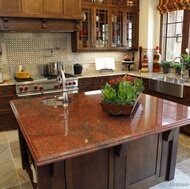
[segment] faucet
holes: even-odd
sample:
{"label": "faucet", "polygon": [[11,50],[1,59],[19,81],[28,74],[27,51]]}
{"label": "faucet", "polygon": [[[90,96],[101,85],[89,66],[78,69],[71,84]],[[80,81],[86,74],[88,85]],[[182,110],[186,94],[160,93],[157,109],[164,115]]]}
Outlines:
{"label": "faucet", "polygon": [[[64,72],[61,68],[58,72],[59,72],[58,77],[59,75],[59,78],[57,77],[58,82],[62,81],[62,96],[56,97],[55,98],[59,101],[63,101],[63,106],[66,107],[68,106],[69,101],[66,87],[65,76]],[[62,78],[63,79],[60,79],[60,75]]]}
{"label": "faucet", "polygon": [[175,57],[173,61],[174,64],[175,62],[175,60],[179,58],[182,64],[180,75],[182,80],[183,78],[183,77],[185,74],[185,67],[184,60],[180,55],[179,57]]}

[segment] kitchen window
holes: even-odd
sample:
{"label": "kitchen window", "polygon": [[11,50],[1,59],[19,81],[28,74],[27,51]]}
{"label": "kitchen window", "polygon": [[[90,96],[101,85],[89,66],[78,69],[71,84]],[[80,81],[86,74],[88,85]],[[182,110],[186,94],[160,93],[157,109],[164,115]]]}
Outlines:
{"label": "kitchen window", "polygon": [[178,11],[174,11],[162,14],[161,25],[161,50],[162,58],[165,60],[169,60],[169,61],[173,60],[173,58],[178,56],[182,53],[185,53],[185,50],[187,47],[190,48],[190,10],[176,10]]}

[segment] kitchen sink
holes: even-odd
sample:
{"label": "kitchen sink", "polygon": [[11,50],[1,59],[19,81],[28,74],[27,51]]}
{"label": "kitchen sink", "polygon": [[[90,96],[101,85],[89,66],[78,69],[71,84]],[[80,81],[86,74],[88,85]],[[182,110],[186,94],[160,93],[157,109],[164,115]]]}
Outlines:
{"label": "kitchen sink", "polygon": [[[58,106],[63,106],[63,101],[59,100],[58,100],[54,97],[50,97],[52,98],[47,98],[42,100],[42,102],[46,105],[57,107]],[[73,102],[73,101],[69,96],[68,100],[69,98],[69,103]]]}
{"label": "kitchen sink", "polygon": [[174,78],[165,76],[163,77],[156,77],[149,80],[149,90],[155,91],[158,92],[169,95],[176,97],[183,98],[184,86],[185,81],[182,79]]}

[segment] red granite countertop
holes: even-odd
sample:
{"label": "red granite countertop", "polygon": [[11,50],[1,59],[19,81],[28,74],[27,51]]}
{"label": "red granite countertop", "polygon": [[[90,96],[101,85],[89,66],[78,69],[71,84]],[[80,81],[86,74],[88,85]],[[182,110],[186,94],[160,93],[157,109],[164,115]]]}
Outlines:
{"label": "red granite countertop", "polygon": [[51,106],[44,105],[42,101],[45,97],[30,99],[24,99],[14,100],[10,103],[19,124],[21,130],[30,150],[35,162],[38,166],[73,157],[98,150],[121,144],[144,136],[169,130],[173,128],[182,126],[190,123],[190,112],[186,106],[151,96],[142,94],[139,101],[139,105],[133,117],[125,116],[114,116],[108,115],[102,111],[100,104],[101,98],[101,94],[87,95],[82,93],[68,95],[75,101],[68,105],[68,119],[64,119],[65,111],[62,106],[55,108]]}

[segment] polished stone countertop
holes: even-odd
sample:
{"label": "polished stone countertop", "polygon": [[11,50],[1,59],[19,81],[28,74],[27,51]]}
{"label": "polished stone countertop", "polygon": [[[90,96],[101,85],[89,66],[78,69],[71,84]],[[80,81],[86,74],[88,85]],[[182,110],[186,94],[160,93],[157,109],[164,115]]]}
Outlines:
{"label": "polished stone countertop", "polygon": [[104,113],[101,108],[100,103],[102,98],[100,92],[101,91],[91,91],[85,93],[69,94],[69,97],[73,99],[73,102],[69,104],[68,108],[64,108],[63,106],[58,106],[57,108],[43,104],[42,100],[48,97],[43,97],[32,99],[24,99],[12,100],[10,103],[19,125],[19,127],[25,139],[36,164],[39,166],[74,157],[84,154],[103,149],[114,146],[152,134],[166,131],[178,127],[186,125],[190,123],[190,111],[187,106],[172,102],[148,95],[142,94],[139,100],[139,103],[133,115],[131,116],[114,116]]}
{"label": "polished stone countertop", "polygon": [[[176,77],[175,73],[172,73],[164,74],[161,72],[148,72],[132,71],[121,71],[105,72],[98,72],[96,71],[92,73],[85,73],[81,75],[77,75],[78,78],[80,79],[84,78],[97,77],[106,76],[119,75],[117,76],[125,74],[137,77],[149,79],[154,78],[160,77],[164,77],[166,76],[168,77],[181,79],[179,75],[179,77]],[[190,86],[190,78],[187,76],[185,76],[183,80],[184,80],[184,86]]]}
{"label": "polished stone countertop", "polygon": [[0,86],[4,86],[15,85],[15,82],[11,79],[9,80],[4,80],[1,84],[0,82]]}

